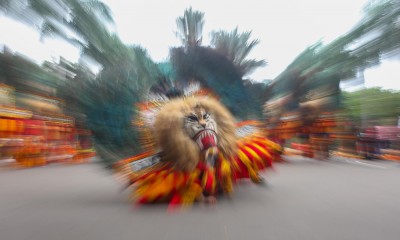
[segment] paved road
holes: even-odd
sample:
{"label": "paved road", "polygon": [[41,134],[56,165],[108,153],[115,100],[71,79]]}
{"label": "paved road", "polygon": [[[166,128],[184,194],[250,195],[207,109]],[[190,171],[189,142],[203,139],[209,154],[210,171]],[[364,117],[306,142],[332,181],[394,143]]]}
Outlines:
{"label": "paved road", "polygon": [[321,162],[310,160],[292,159],[290,163],[278,165],[275,172],[267,174],[269,187],[260,187],[244,184],[239,187],[233,199],[222,200],[213,208],[204,208],[197,206],[179,213],[168,214],[164,205],[136,208],[127,202],[128,192],[119,192],[121,185],[97,164],[90,164],[75,166],[52,166],[18,171],[0,170],[0,240],[123,240],[162,239],[181,240],[243,239],[324,240],[357,240],[400,239],[400,167],[394,163],[358,162],[347,160]]}

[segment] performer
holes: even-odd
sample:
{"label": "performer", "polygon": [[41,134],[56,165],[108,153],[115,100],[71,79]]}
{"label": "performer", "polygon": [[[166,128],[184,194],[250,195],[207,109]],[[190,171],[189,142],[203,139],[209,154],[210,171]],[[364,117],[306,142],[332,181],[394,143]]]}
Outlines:
{"label": "performer", "polygon": [[[125,173],[134,189],[133,199],[140,203],[147,203],[165,201],[174,204],[188,204],[198,201],[204,201],[208,203],[215,203],[217,195],[221,193],[229,194],[233,192],[233,186],[236,181],[243,178],[248,178],[257,183],[263,182],[258,172],[264,169],[271,167],[273,158],[277,156],[280,150],[280,146],[264,137],[262,132],[256,125],[246,124],[238,128],[233,117],[225,107],[212,97],[202,96],[193,96],[184,98],[175,98],[165,103],[154,113],[151,134],[145,142],[154,144],[146,154],[119,162],[116,166],[117,170]],[[148,113],[143,115],[148,117]]]}

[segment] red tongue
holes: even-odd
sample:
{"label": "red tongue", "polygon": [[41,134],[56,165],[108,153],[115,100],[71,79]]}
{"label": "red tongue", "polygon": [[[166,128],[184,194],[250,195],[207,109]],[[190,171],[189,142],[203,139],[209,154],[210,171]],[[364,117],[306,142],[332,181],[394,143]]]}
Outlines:
{"label": "red tongue", "polygon": [[203,146],[203,150],[207,149],[211,147],[213,147],[217,145],[215,140],[214,137],[215,136],[209,135],[206,136],[201,139],[201,142]]}

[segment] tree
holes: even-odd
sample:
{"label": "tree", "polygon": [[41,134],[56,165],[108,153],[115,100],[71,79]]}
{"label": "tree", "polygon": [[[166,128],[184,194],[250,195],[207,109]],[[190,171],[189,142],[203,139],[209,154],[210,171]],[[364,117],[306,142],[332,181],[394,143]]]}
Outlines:
{"label": "tree", "polygon": [[[182,41],[183,47],[172,48],[170,52],[170,59],[174,71],[173,75],[177,84],[182,87],[188,84],[193,80],[201,83],[204,87],[212,89],[221,99],[221,100],[236,117],[240,119],[246,119],[254,117],[259,117],[261,113],[261,108],[250,95],[242,80],[243,73],[240,71],[250,71],[253,62],[244,60],[247,55],[246,51],[250,51],[258,42],[247,43],[251,33],[246,33],[242,35],[240,40],[247,46],[241,45],[241,52],[235,51],[237,58],[241,64],[239,68],[234,64],[233,60],[221,54],[214,48],[200,46],[202,30],[204,23],[204,14],[198,11],[194,11],[190,8],[185,10],[184,16],[178,17],[176,22],[178,29],[177,35]],[[236,34],[236,37],[240,35]]]}
{"label": "tree", "polygon": [[366,10],[365,15],[361,21],[348,33],[325,45],[319,42],[308,48],[304,51],[276,78],[268,91],[273,92],[275,96],[284,93],[290,93],[294,95],[293,102],[299,102],[307,100],[308,93],[322,86],[330,86],[330,89],[337,89],[335,94],[338,100],[340,95],[339,86],[340,80],[352,78],[356,76],[358,72],[380,63],[380,59],[386,54],[399,49],[400,29],[398,22],[398,17],[400,14],[400,5],[398,1],[394,0],[384,0],[382,1],[371,1]]}
{"label": "tree", "polygon": [[182,86],[188,84],[190,80],[194,80],[200,83],[205,87],[213,90],[221,99],[221,100],[234,115],[240,119],[247,119],[256,115],[261,112],[257,105],[246,90],[240,74],[237,70],[233,63],[223,56],[217,53],[214,49],[205,47],[191,47],[186,50],[183,48],[175,48],[171,49],[171,61],[176,73],[176,81]]}
{"label": "tree", "polygon": [[84,64],[76,66],[75,78],[60,85],[58,95],[68,101],[71,106],[70,112],[75,111],[86,115],[87,126],[91,129],[95,137],[96,147],[103,160],[109,165],[119,159],[133,155],[141,150],[138,144],[137,132],[131,126],[131,121],[135,114],[135,103],[142,100],[149,89],[159,77],[159,70],[143,48],[136,46],[128,46],[122,43],[118,36],[111,33],[108,28],[108,24],[112,24],[112,18],[109,9],[102,2],[94,0],[36,0],[28,0],[26,7],[23,0],[11,1],[2,0],[0,4],[2,10],[17,17],[21,11],[33,13],[40,18],[39,28],[44,37],[53,36],[61,37],[81,48],[83,57],[92,59],[101,64],[102,70],[97,76],[93,76]]}
{"label": "tree", "polygon": [[344,112],[354,121],[360,124],[362,120],[373,121],[378,125],[380,124],[385,125],[397,125],[397,120],[400,114],[400,92],[394,91],[384,90],[380,88],[369,88],[361,90],[354,92],[344,92]]}
{"label": "tree", "polygon": [[113,21],[110,10],[103,2],[96,0],[90,0],[86,1],[82,0],[18,0],[12,1],[8,0],[0,1],[0,9],[7,14],[16,18],[30,25],[32,25],[40,31],[43,37],[60,37],[81,48],[83,53],[87,54],[101,64],[105,65],[111,63],[115,60],[114,55],[110,55],[105,53],[112,53],[112,49],[113,45],[110,45],[110,39],[115,38],[108,30],[107,26],[113,24]]}
{"label": "tree", "polygon": [[34,91],[38,94],[47,94],[48,89],[42,89],[39,87],[32,87],[32,83],[38,83],[39,86],[45,86],[50,87],[55,89],[59,85],[61,81],[56,75],[46,71],[40,66],[21,56],[15,55],[9,52],[0,53],[0,83],[4,83],[12,86],[18,90],[23,91],[27,89],[32,92]]}
{"label": "tree", "polygon": [[197,46],[201,45],[202,39],[202,34],[204,23],[204,13],[198,11],[194,11],[190,8],[184,11],[184,16],[177,18],[176,22],[178,29],[176,35],[181,41],[183,45],[187,47],[190,46]]}
{"label": "tree", "polygon": [[400,48],[400,27],[399,23],[400,9],[400,2],[397,0],[382,0],[378,1],[370,0],[369,4],[365,7],[365,11],[366,15],[360,25],[364,29],[364,33],[374,33],[375,37],[368,41],[359,48],[360,51],[374,49],[375,51],[379,50],[381,54],[382,53],[389,53]]}
{"label": "tree", "polygon": [[257,60],[253,59],[247,60],[246,59],[255,46],[259,43],[258,39],[250,41],[251,31],[249,31],[242,33],[238,33],[238,28],[236,28],[231,32],[222,31],[212,32],[211,34],[212,38],[211,42],[212,46],[216,49],[216,51],[225,56],[231,61],[235,64],[236,68],[238,69],[242,76],[248,75],[249,74],[259,67],[265,66],[266,64],[265,60]]}

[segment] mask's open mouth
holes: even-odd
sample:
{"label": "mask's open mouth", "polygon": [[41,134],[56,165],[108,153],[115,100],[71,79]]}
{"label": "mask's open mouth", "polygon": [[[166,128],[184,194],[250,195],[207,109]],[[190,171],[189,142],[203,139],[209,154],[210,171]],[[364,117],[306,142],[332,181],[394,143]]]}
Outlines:
{"label": "mask's open mouth", "polygon": [[193,138],[193,139],[198,145],[201,151],[205,150],[211,147],[216,147],[217,145],[217,137],[216,132],[210,129],[204,129],[206,130],[199,131]]}

